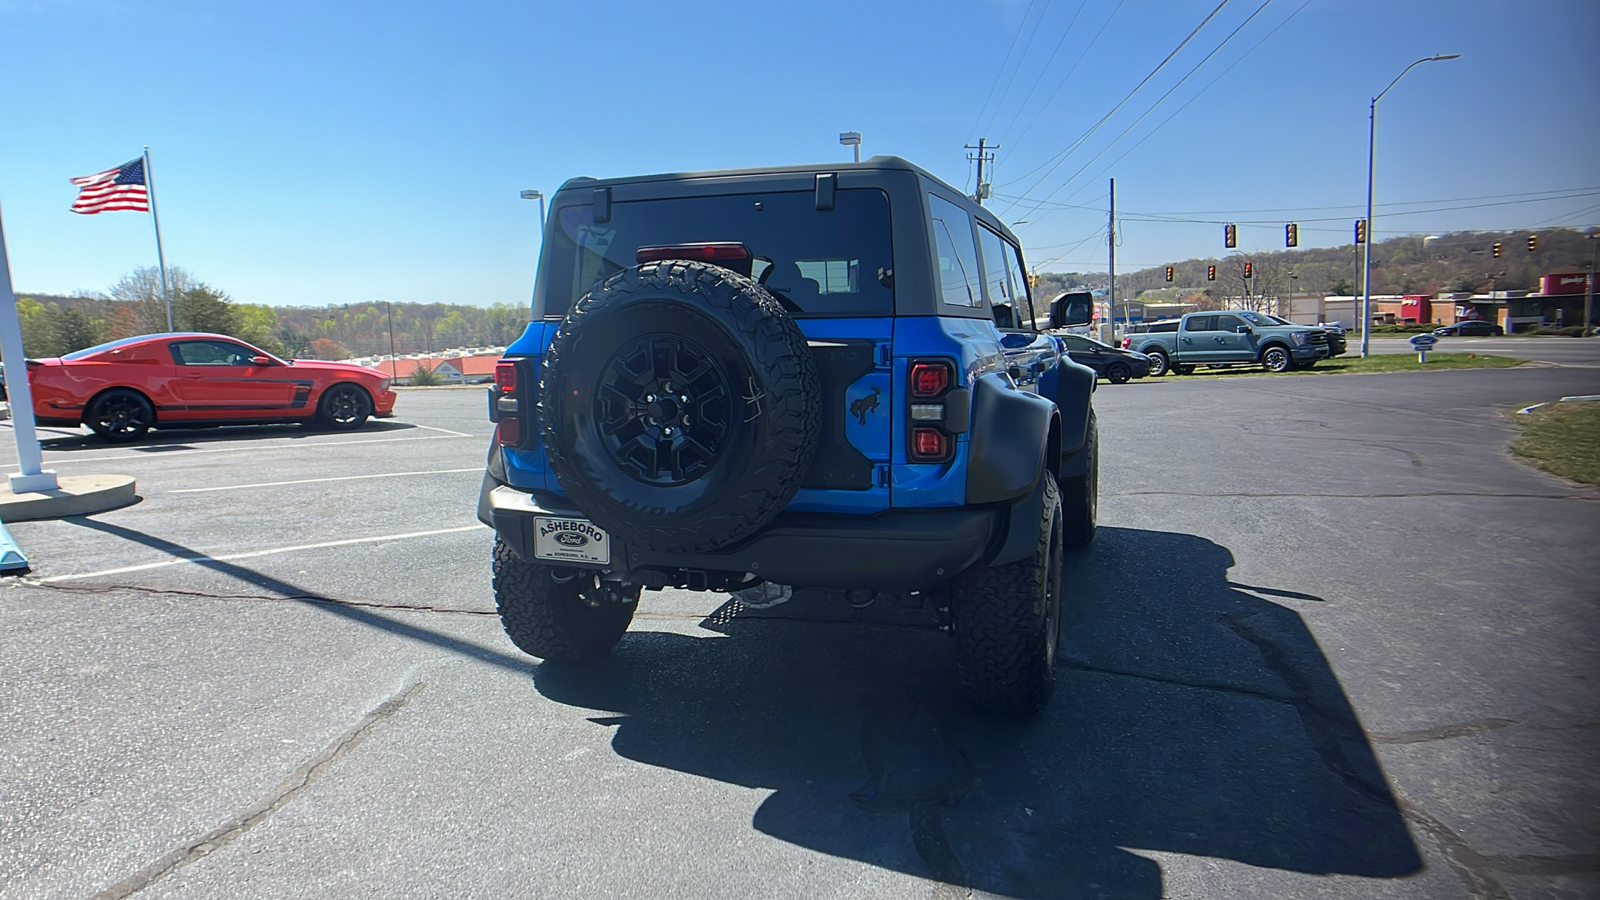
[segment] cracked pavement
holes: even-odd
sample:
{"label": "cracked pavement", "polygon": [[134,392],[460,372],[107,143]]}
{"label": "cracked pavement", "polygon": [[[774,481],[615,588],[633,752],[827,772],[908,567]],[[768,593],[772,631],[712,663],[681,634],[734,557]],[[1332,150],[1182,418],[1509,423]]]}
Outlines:
{"label": "cracked pavement", "polygon": [[[1020,725],[975,715],[954,699],[949,641],[911,599],[883,595],[862,611],[829,592],[805,592],[770,610],[741,609],[722,595],[651,593],[614,657],[590,668],[549,667],[518,653],[500,632],[488,586],[488,531],[468,528],[488,429],[479,391],[409,391],[395,421],[351,437],[280,428],[158,434],[153,452],[53,439],[45,458],[62,471],[135,474],[143,502],[90,519],[10,525],[36,569],[0,587],[0,898],[247,896],[1163,897],[1564,898],[1600,893],[1600,703],[1596,702],[1599,493],[1524,468],[1504,451],[1514,432],[1501,411],[1568,394],[1600,393],[1600,369],[1553,368],[1103,385],[1096,397],[1105,445],[1100,538],[1069,562],[1058,695],[1040,720]],[[312,480],[400,472],[433,474],[335,481]],[[246,489],[171,493],[277,481],[300,482]],[[266,553],[353,538],[367,542]]]}

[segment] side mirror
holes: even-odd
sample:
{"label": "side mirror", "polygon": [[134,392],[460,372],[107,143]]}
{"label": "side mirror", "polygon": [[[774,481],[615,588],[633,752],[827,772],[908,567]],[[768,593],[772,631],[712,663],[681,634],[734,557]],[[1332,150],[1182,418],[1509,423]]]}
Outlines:
{"label": "side mirror", "polygon": [[256,356],[251,359],[251,364],[258,366],[268,366],[273,364],[273,360],[271,358],[264,356]]}
{"label": "side mirror", "polygon": [[1021,367],[1013,366],[1008,369],[1008,374],[1014,382],[1022,382],[1024,378],[1024,371]]}

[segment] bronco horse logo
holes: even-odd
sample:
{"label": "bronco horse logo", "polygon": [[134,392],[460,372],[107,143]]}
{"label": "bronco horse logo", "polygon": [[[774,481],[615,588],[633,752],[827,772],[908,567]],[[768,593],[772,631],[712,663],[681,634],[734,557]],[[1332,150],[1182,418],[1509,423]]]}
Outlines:
{"label": "bronco horse logo", "polygon": [[881,387],[873,386],[870,394],[859,397],[850,404],[850,413],[858,418],[860,424],[865,425],[867,414],[877,410],[881,393]]}

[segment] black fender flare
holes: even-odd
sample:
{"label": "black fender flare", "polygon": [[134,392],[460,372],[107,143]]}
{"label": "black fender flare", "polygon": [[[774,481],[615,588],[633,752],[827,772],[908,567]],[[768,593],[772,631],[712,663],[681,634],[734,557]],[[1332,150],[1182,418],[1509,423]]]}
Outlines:
{"label": "black fender flare", "polygon": [[966,502],[972,504],[1006,501],[1034,492],[1041,472],[1054,471],[1056,466],[1046,459],[1057,417],[1055,405],[1046,397],[1014,389],[1005,374],[989,373],[974,379],[966,479]]}
{"label": "black fender flare", "polygon": [[1098,383],[1098,376],[1094,369],[1070,360],[1064,361],[1041,375],[1038,386],[1041,395],[1053,401],[1059,411],[1060,433],[1058,462],[1051,468],[1057,475],[1061,474],[1061,464],[1082,450],[1086,437],[1093,395]]}

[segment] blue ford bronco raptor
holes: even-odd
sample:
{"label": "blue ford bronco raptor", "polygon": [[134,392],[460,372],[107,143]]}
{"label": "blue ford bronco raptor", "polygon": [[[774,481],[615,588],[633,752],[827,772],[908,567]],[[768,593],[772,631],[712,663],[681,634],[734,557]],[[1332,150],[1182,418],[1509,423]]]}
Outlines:
{"label": "blue ford bronco raptor", "polygon": [[956,642],[959,682],[965,695],[980,706],[1015,716],[1034,713],[1050,695],[1061,603],[1062,550],[1088,545],[1095,532],[1098,462],[1093,370],[1073,363],[1035,323],[1050,316],[1034,305],[1018,240],[995,216],[925,170],[897,157],[878,157],[861,163],[567,181],[553,197],[534,291],[531,325],[498,364],[488,410],[497,427],[479,500],[478,517],[496,530],[492,581],[504,629],[520,650],[551,661],[580,661],[609,653],[630,624],[643,588],[739,592],[763,584],[887,591],[926,597]]}

